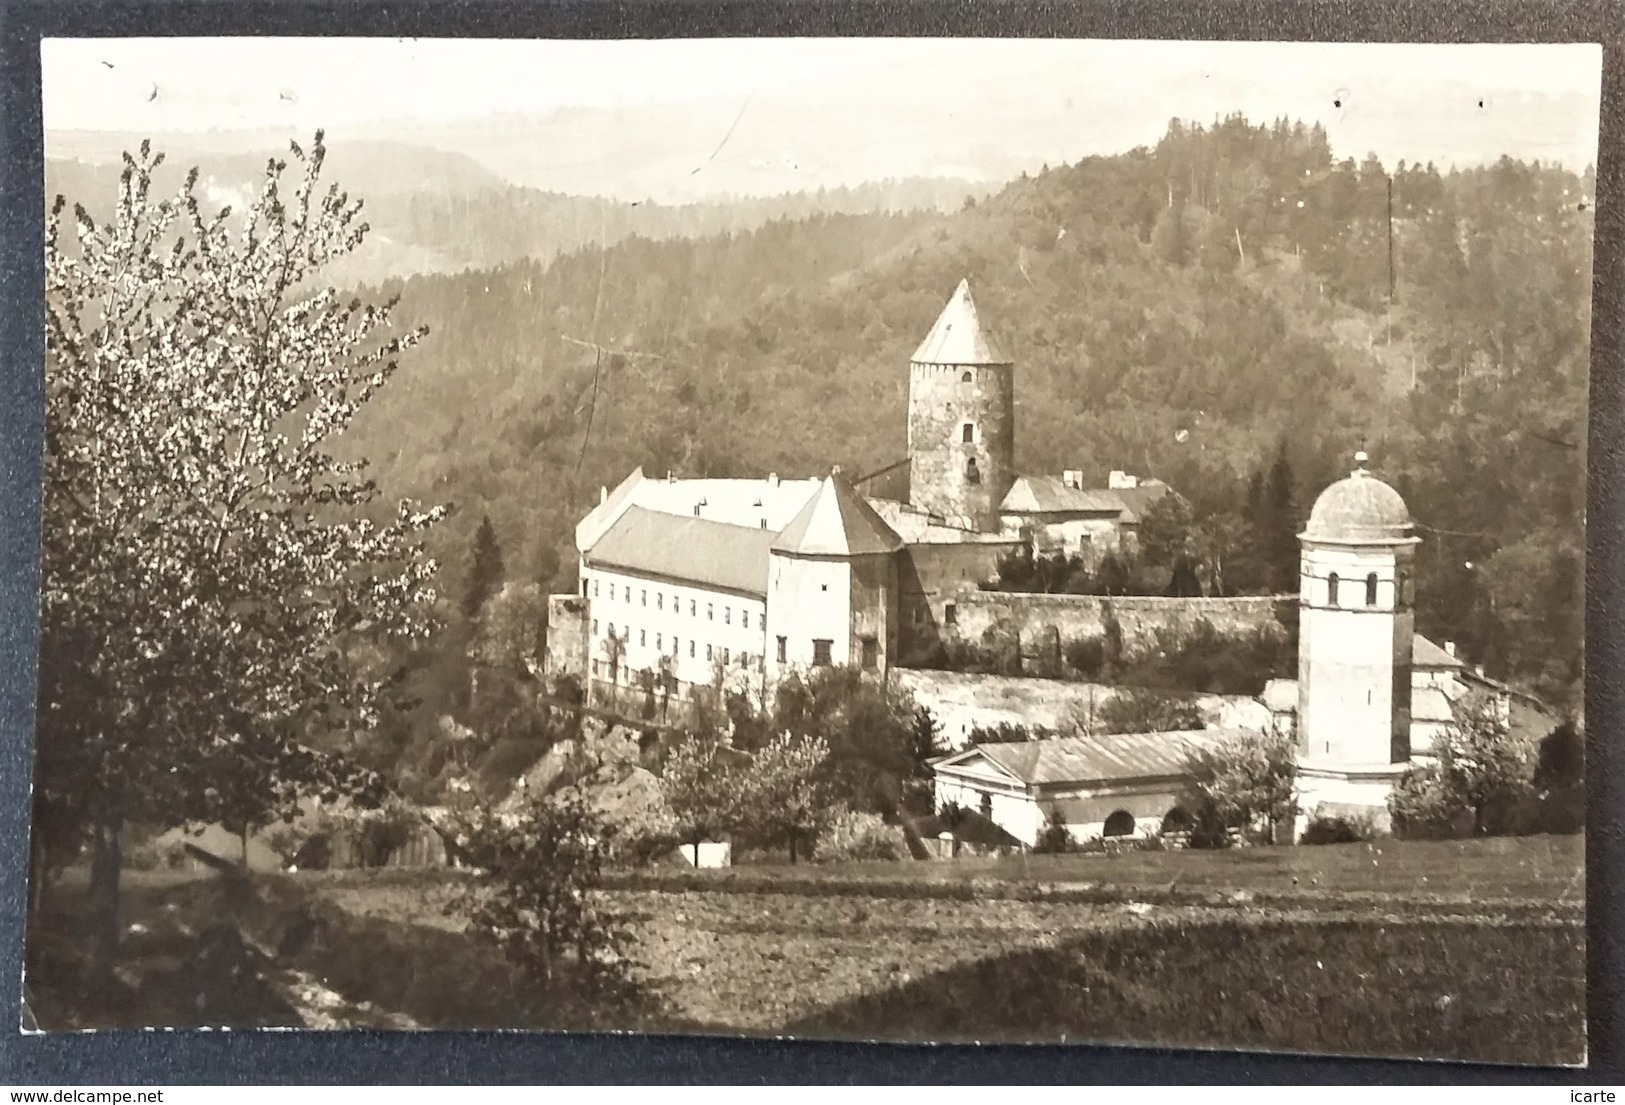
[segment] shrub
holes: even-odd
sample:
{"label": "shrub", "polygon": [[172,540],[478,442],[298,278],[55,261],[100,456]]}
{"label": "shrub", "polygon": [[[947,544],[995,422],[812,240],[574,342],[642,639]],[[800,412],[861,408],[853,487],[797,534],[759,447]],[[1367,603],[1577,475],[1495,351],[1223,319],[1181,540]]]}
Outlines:
{"label": "shrub", "polygon": [[1064,657],[1066,664],[1079,674],[1087,678],[1092,678],[1101,674],[1106,662],[1106,648],[1104,639],[1100,637],[1083,637],[1069,640],[1064,647]]}
{"label": "shrub", "polygon": [[1353,843],[1371,840],[1376,834],[1374,827],[1368,820],[1355,817],[1341,816],[1316,816],[1310,820],[1298,842],[1303,845],[1316,845]]}
{"label": "shrub", "polygon": [[1078,851],[1078,842],[1071,832],[1059,807],[1052,809],[1047,816],[1044,828],[1039,835],[1033,849],[1037,854],[1063,854]]}
{"label": "shrub", "polygon": [[880,816],[860,811],[847,811],[837,815],[819,837],[814,858],[818,862],[871,861],[893,861],[907,858],[908,852],[902,832],[898,827],[886,824]]}
{"label": "shrub", "polygon": [[1398,781],[1388,801],[1395,835],[1405,840],[1474,835],[1505,835],[1518,832],[1530,821],[1535,795],[1531,764],[1489,699],[1475,694],[1454,706],[1455,721],[1436,744],[1436,762],[1412,769]]}
{"label": "shrub", "polygon": [[629,937],[620,920],[604,909],[598,892],[613,830],[578,793],[566,790],[552,795],[521,813],[498,814],[482,809],[457,813],[452,830],[459,852],[468,857],[478,872],[477,880],[447,906],[448,911],[465,914],[471,935],[500,947],[509,960],[540,988],[552,988],[562,979],[567,956],[573,956],[575,976],[583,990],[603,993],[625,986],[631,966],[626,950]]}

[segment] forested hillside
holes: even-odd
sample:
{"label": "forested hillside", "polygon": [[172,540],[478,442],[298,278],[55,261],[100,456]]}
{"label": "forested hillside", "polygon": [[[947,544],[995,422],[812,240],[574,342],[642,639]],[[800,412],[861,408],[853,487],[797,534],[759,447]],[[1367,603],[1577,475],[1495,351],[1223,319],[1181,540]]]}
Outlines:
{"label": "forested hillside", "polygon": [[[1283,448],[1299,516],[1363,440],[1380,472],[1403,490],[1423,528],[1421,625],[1504,673],[1568,688],[1578,679],[1592,180],[1557,167],[1511,161],[1465,172],[1334,160],[1319,128],[1229,120],[1212,128],[1173,125],[1158,146],[1042,172],[951,214],[828,216],[772,223],[748,233],[656,242],[641,237],[483,271],[396,281],[404,322],[428,324],[432,334],[358,427],[355,443],[393,490],[459,504],[440,551],[458,561],[480,516],[489,512],[509,553],[510,575],[569,578],[571,524],[598,492],[636,466],[688,475],[869,471],[903,456],[907,358],[960,277],[970,278],[982,315],[1017,360],[1018,467],[1033,472],[1122,468],[1167,479],[1191,499],[1201,542],[1238,546],[1249,540],[1248,492]],[[579,343],[590,340],[625,352],[601,357]]]}

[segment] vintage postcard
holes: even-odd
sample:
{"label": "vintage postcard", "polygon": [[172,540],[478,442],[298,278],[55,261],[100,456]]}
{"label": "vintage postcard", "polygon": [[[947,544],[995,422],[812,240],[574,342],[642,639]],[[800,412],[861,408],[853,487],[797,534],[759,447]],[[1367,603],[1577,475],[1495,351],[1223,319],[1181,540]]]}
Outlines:
{"label": "vintage postcard", "polygon": [[475,40],[176,38],[44,42],[46,417],[41,648],[23,1024],[42,1031],[144,1026],[597,1029],[905,1041],[1089,1042],[1563,1065],[1586,1061],[1583,638],[1587,408],[1600,47],[937,39]]}

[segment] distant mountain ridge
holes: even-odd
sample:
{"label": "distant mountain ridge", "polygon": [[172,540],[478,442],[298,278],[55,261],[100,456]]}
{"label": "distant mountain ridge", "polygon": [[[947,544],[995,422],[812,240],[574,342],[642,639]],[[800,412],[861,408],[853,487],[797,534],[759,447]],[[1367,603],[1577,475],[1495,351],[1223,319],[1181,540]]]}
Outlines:
{"label": "distant mountain ridge", "polygon": [[[365,203],[365,216],[373,231],[360,250],[336,263],[329,275],[338,283],[375,285],[390,279],[499,266],[529,259],[544,261],[584,246],[608,246],[634,235],[655,239],[746,232],[773,220],[830,214],[897,213],[921,210],[951,211],[990,189],[959,178],[882,180],[851,187],[673,205],[551,192],[513,185],[465,154],[401,142],[332,140],[323,177]],[[166,156],[155,187],[172,192],[192,166],[200,168],[199,195],[208,204],[244,209],[260,185],[269,159],[287,156],[287,144],[255,131],[254,140],[268,145],[247,151],[223,140],[212,151],[181,143],[173,148],[155,144]],[[63,195],[101,217],[111,212],[122,151],[139,145],[139,139],[108,133],[74,132],[64,142],[51,138],[46,166],[46,196]]]}

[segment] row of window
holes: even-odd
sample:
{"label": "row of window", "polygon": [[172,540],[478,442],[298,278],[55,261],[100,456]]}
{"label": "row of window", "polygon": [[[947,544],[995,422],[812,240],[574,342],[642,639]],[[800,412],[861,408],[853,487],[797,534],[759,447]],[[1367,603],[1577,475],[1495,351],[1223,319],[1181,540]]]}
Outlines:
{"label": "row of window", "polygon": [[[629,604],[633,602],[633,586],[621,584],[620,591],[624,601]],[[657,590],[655,594],[655,608],[659,611],[666,610],[665,593]],[[649,606],[649,588],[639,588],[638,604],[645,607]],[[602,593],[602,581],[594,579],[591,583],[591,597],[600,597]],[[743,628],[750,629],[750,610],[742,607],[740,624]],[[681,613],[681,597],[673,593],[670,608],[673,613]],[[724,624],[732,625],[732,606],[724,605],[722,611]],[[707,620],[715,621],[715,603],[707,603],[705,614]],[[689,599],[689,616],[698,617],[698,602],[694,599]],[[612,581],[609,585],[608,599],[614,602],[617,597],[617,585]],[[588,582],[583,579],[582,586],[583,596],[588,594]]]}

